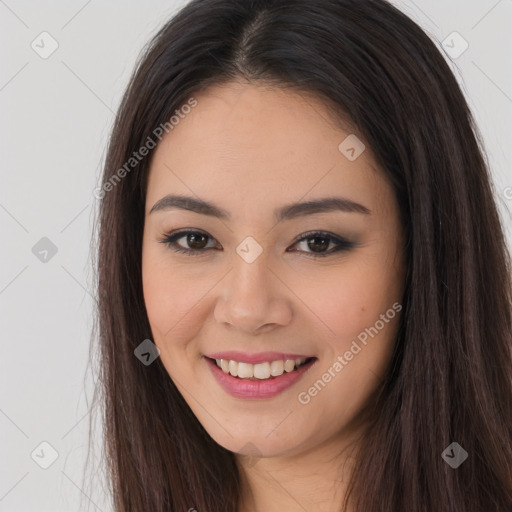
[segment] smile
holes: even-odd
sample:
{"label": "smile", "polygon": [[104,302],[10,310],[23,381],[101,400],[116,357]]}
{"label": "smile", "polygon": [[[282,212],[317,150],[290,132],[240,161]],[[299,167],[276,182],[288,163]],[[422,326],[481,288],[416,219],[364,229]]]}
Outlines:
{"label": "smile", "polygon": [[235,398],[250,399],[261,399],[274,397],[294,384],[313,366],[317,359],[316,357],[268,361],[256,364],[238,362],[234,360],[205,358],[207,363],[215,379],[226,392]]}
{"label": "smile", "polygon": [[224,373],[229,374],[234,377],[245,379],[262,380],[280,376],[285,372],[289,373],[298,368],[307,361],[307,358],[298,358],[296,359],[276,360],[269,362],[263,362],[258,364],[254,364],[225,359],[216,359],[217,366],[222,369]]}

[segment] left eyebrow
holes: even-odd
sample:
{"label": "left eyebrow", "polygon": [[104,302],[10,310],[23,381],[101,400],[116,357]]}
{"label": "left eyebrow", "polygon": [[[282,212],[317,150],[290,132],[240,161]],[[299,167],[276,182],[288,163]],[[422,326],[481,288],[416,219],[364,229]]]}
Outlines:
{"label": "left eyebrow", "polygon": [[[327,197],[300,203],[293,203],[277,209],[273,212],[277,222],[288,220],[303,216],[334,211],[339,211],[349,213],[358,213],[368,215],[372,214],[370,210],[361,204],[345,198],[335,197]],[[154,204],[149,213],[173,209],[183,209],[225,220],[231,220],[231,214],[227,211],[217,206],[210,202],[189,196],[179,195],[166,195]]]}
{"label": "left eyebrow", "polygon": [[275,217],[277,221],[287,220],[307,215],[335,211],[339,211],[347,213],[358,213],[368,215],[372,214],[370,210],[361,204],[345,198],[333,197],[327,197],[300,203],[294,203],[281,208],[274,212]]}

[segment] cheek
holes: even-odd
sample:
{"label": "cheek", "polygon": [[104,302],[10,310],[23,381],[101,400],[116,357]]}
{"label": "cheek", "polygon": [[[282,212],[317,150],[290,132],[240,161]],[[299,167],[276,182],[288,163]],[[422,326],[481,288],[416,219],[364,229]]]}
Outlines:
{"label": "cheek", "polygon": [[149,321],[156,344],[160,345],[166,337],[176,337],[176,331],[183,329],[183,321],[192,311],[199,298],[197,287],[192,287],[190,282],[179,268],[173,268],[161,247],[153,247],[149,244],[144,244],[142,254],[142,280],[144,300]]}
{"label": "cheek", "polygon": [[201,298],[207,291],[199,287],[192,286],[174,277],[166,277],[152,269],[143,274],[143,282],[144,298],[149,322],[157,345],[161,345],[171,340],[175,342],[192,337],[196,327],[200,327],[198,316],[202,310],[198,305]]}
{"label": "cheek", "polygon": [[342,349],[348,343],[366,329],[370,327],[397,302],[401,302],[401,282],[398,274],[393,266],[382,262],[384,260],[372,256],[332,268],[325,269],[321,272],[311,273],[303,273],[304,278],[295,285],[299,295],[309,310],[315,313],[326,339],[333,348]]}
{"label": "cheek", "polygon": [[356,413],[386,373],[395,343],[401,307],[402,293],[400,267],[396,267],[389,258],[378,257],[375,253],[367,258],[361,258],[355,263],[331,272],[320,283],[311,281],[304,286],[308,287],[311,307],[322,321],[321,325],[327,326],[323,333],[325,344],[325,358],[319,371],[321,375],[327,373],[325,377],[329,382],[330,391],[325,395],[331,397],[334,405],[342,395],[349,416]]}
{"label": "cheek", "polygon": [[383,380],[387,372],[395,344],[399,318],[399,312],[393,306],[394,302],[366,288],[357,294],[349,289],[337,294],[337,302],[325,302],[325,306],[322,310],[322,318],[336,334],[323,336],[322,358],[315,374],[306,379],[299,391],[297,398],[300,404],[306,404],[304,411],[308,411],[308,417],[313,416],[323,417],[336,430],[356,421],[362,411]]}

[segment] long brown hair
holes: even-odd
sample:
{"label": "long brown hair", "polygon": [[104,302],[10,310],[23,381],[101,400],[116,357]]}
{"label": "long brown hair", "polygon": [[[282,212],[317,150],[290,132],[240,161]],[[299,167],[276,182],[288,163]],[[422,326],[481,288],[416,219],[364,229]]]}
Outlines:
{"label": "long brown hair", "polygon": [[[358,512],[501,512],[512,509],[512,347],[510,259],[495,201],[483,144],[461,89],[437,46],[413,21],[384,0],[194,0],[181,9],[157,34],[142,54],[119,108],[105,159],[98,224],[97,275],[97,327],[99,375],[97,392],[103,406],[105,459],[115,512],[171,511],[236,512],[240,490],[240,478],[234,454],[216,443],[201,426],[158,359],[146,367],[133,353],[143,340],[152,338],[142,293],[141,255],[147,173],[152,157],[129,161],[159,126],[165,126],[176,111],[204,88],[238,79],[307,91],[326,101],[338,118],[351,123],[364,137],[393,186],[406,238],[407,272],[403,311],[394,354],[352,475],[349,496]],[[454,441],[468,451],[468,459],[455,470],[440,455]]]}

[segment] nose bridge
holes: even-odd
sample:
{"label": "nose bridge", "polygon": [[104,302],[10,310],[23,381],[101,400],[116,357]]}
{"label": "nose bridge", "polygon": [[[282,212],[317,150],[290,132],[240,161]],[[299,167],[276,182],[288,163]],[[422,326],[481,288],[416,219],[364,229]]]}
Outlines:
{"label": "nose bridge", "polygon": [[[233,269],[226,278],[224,288],[216,306],[215,315],[218,322],[227,323],[242,330],[254,332],[264,325],[273,324],[285,324],[291,319],[291,309],[288,299],[285,294],[286,287],[280,285],[275,272],[271,267],[267,255],[261,252],[254,259],[254,251],[249,259],[245,256],[255,249],[248,245],[241,244],[237,249],[238,253],[242,250],[242,254],[233,255]],[[249,250],[244,254],[244,248]]]}
{"label": "nose bridge", "polygon": [[267,301],[270,297],[271,291],[273,287],[272,278],[274,274],[269,267],[269,262],[266,254],[261,254],[251,262],[238,255],[233,258],[233,270],[231,280],[231,292],[236,294],[240,297],[255,295],[255,298],[263,298]]}

